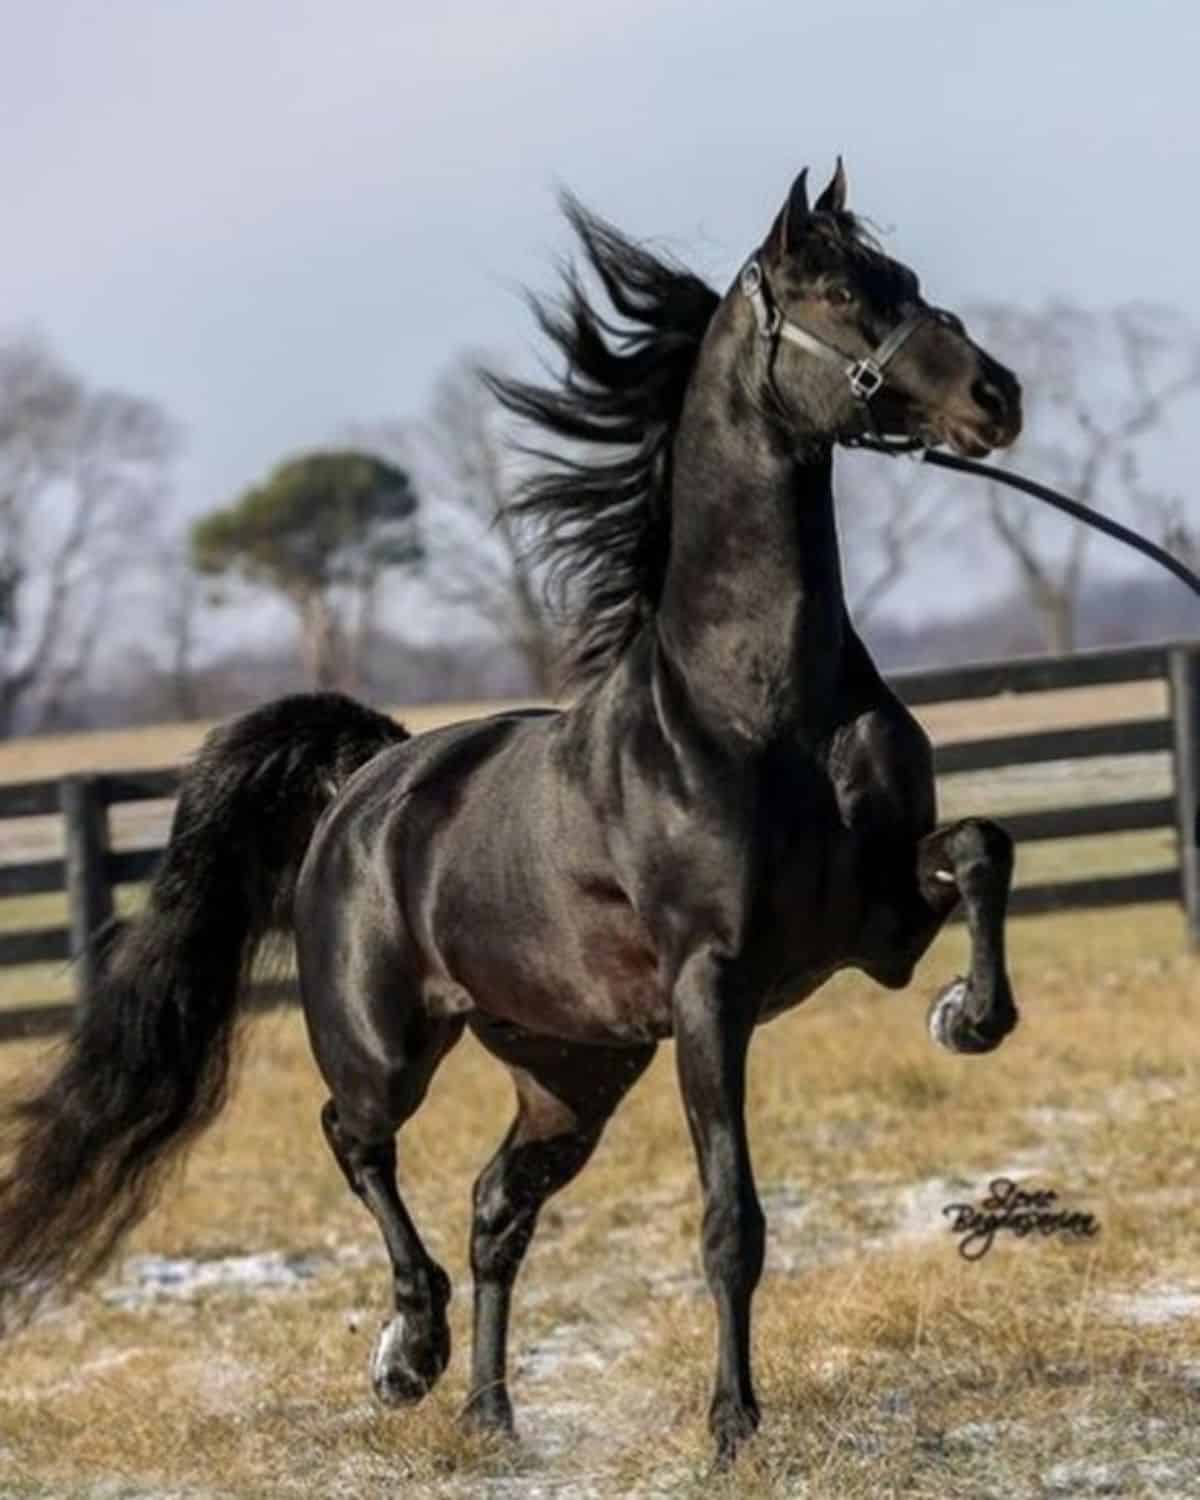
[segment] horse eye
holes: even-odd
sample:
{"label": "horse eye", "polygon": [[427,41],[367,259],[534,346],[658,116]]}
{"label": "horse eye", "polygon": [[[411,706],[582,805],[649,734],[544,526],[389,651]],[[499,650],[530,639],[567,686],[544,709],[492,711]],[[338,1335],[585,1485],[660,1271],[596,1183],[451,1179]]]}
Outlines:
{"label": "horse eye", "polygon": [[830,300],[838,305],[846,306],[852,304],[856,299],[855,293],[848,287],[843,285],[835,285],[829,289],[828,295]]}

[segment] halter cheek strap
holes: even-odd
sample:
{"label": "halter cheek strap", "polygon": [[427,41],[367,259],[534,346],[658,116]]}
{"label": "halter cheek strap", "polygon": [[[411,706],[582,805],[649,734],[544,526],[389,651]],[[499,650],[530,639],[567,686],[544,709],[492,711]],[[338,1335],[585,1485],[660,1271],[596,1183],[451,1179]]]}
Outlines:
{"label": "halter cheek strap", "polygon": [[852,357],[793,322],[783,317],[778,307],[770,304],[763,272],[757,260],[752,260],[744,268],[739,279],[740,289],[750,303],[760,335],[772,348],[779,341],[786,341],[825,361],[839,367],[847,380],[853,397],[867,408],[870,422],[869,402],[885,383],[885,372],[891,361],[915,331],[925,322],[938,320],[938,313],[934,309],[921,308],[902,321],[866,356]]}

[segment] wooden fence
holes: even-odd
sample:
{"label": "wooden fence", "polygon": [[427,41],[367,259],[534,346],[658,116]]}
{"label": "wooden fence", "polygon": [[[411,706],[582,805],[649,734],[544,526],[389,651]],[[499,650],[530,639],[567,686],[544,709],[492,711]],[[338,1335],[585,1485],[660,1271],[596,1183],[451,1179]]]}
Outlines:
{"label": "wooden fence", "polygon": [[[1102,651],[894,675],[892,685],[910,706],[1163,679],[1169,684],[1169,710],[1165,716],[1091,726],[1050,729],[939,745],[934,752],[938,775],[1151,752],[1170,752],[1172,768],[1171,795],[1008,814],[1000,819],[1018,842],[1171,828],[1177,833],[1177,860],[1163,869],[1022,886],[1014,891],[1010,909],[1019,914],[1176,900],[1184,905],[1191,941],[1200,947],[1200,644]],[[0,785],[0,822],[32,816],[62,815],[65,857],[0,865],[0,898],[66,891],[69,918],[66,925],[0,933],[0,968],[49,961],[74,962],[77,994],[85,994],[115,930],[113,893],[116,886],[143,882],[153,873],[162,849],[112,850],[109,841],[109,809],[117,804],[172,798],[180,780],[177,768],[125,773],[104,773]],[[59,1030],[70,1020],[71,1004],[0,1008],[0,1038]]]}

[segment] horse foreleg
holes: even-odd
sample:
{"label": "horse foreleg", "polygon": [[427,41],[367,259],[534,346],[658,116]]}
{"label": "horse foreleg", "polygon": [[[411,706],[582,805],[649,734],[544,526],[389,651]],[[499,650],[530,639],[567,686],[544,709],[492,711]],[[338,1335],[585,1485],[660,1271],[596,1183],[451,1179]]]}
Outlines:
{"label": "horse foreleg", "polygon": [[939,993],[931,1005],[928,1021],[931,1036],[937,1043],[957,1053],[983,1053],[994,1049],[1015,1026],[1018,1018],[1006,969],[1004,926],[1013,868],[1013,840],[1003,829],[988,820],[968,819],[927,837],[918,847],[918,879],[923,900],[943,920],[961,898],[971,941],[970,974],[956,979]]}
{"label": "horse foreleg", "polygon": [[746,1056],[754,1019],[722,983],[719,963],[708,955],[698,955],[684,967],[676,986],[674,1012],[677,1061],[681,1090],[698,1164],[703,1196],[703,1263],[718,1317],[718,1361],[708,1424],[716,1441],[718,1466],[726,1466],[759,1425],[759,1410],[752,1383],[750,1352],[751,1302],[763,1268],[765,1221],[755,1189],[744,1116]]}

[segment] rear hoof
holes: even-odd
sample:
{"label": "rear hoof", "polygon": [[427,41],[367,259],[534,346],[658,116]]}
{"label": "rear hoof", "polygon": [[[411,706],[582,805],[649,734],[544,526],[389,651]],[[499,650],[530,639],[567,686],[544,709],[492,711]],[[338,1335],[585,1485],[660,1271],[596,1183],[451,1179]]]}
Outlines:
{"label": "rear hoof", "polygon": [[956,1054],[976,1055],[989,1052],[997,1048],[1015,1024],[1015,1012],[1010,1011],[999,1020],[992,1017],[981,1023],[974,1022],[966,1013],[966,1002],[971,990],[970,981],[959,976],[941,991],[931,1004],[927,1019],[928,1032],[934,1042]]}
{"label": "rear hoof", "polygon": [[370,1364],[371,1383],[377,1398],[387,1406],[408,1406],[418,1404],[435,1385],[446,1367],[449,1356],[449,1332],[444,1322],[431,1334],[422,1335],[411,1316],[398,1315],[381,1329],[374,1348]]}

